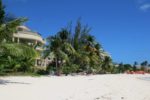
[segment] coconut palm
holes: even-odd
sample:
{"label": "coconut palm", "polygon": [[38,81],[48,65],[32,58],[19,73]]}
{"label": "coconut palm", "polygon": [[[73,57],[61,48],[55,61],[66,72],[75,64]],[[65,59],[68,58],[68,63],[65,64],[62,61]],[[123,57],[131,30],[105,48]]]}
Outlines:
{"label": "coconut palm", "polygon": [[72,44],[76,51],[80,50],[82,47],[82,45],[83,47],[85,43],[91,29],[92,28],[90,28],[86,25],[87,26],[82,26],[81,21],[80,23],[80,19],[78,19],[74,30],[74,33],[71,34],[73,34],[72,41],[73,39]]}
{"label": "coconut palm", "polygon": [[12,39],[13,32],[14,34],[16,31],[16,27],[20,25],[26,21],[28,19],[24,18],[11,18],[11,16],[7,16],[5,13],[4,7],[5,8],[2,3],[2,0],[0,0],[0,42],[5,41],[3,40],[11,41]]}
{"label": "coconut palm", "polygon": [[66,29],[62,29],[62,30],[55,35],[56,36],[51,36],[47,38],[47,40],[49,43],[47,50],[45,52],[45,57],[50,57],[55,63],[55,65],[57,72],[56,74],[59,75],[60,73],[60,68],[63,64],[65,62],[69,62],[69,56],[74,55],[75,53],[75,51],[71,44],[69,42],[69,33]]}
{"label": "coconut palm", "polygon": [[109,56],[105,56],[105,57],[102,63],[101,68],[102,66],[102,71],[103,73],[110,72],[111,72],[112,66],[112,60]]}
{"label": "coconut palm", "polygon": [[33,59],[37,56],[38,56],[37,52],[32,48],[28,47],[27,45],[21,44],[12,43],[12,39],[13,33],[15,33],[17,31],[16,28],[18,26],[25,22],[27,20],[24,18],[9,18],[9,19],[8,21],[8,16],[6,16],[3,4],[2,5],[2,0],[0,0],[0,61],[1,59],[0,68],[2,64],[4,67],[5,65],[3,64],[6,64],[9,60],[10,62],[10,58],[16,59],[23,58],[29,58]]}
{"label": "coconut palm", "polygon": [[[74,31],[69,30],[66,28],[64,28],[60,31],[54,36],[51,36],[47,39],[49,43],[48,44],[46,52],[45,50],[46,57],[52,58],[55,63],[55,67],[58,69],[64,65],[65,65],[65,68],[70,69],[68,66],[75,65],[79,66],[78,72],[79,71],[85,71],[89,73],[94,72],[95,72],[101,69],[100,66],[100,65],[102,62],[101,53],[103,52],[101,48],[101,45],[95,41],[95,38],[91,35],[90,34],[90,28],[87,26],[82,26],[82,23],[81,25],[80,20],[78,20],[76,25]],[[64,64],[63,65],[62,60],[65,60],[66,63]],[[95,71],[93,70],[97,70]]]}
{"label": "coconut palm", "polygon": [[38,56],[38,55],[33,48],[31,48],[28,46],[22,44],[12,43],[2,43],[4,44],[0,44],[0,54],[3,55],[7,55],[15,57],[27,57],[25,58],[29,57],[33,57],[33,58]]}
{"label": "coconut palm", "polygon": [[27,20],[24,18],[11,18],[13,19],[9,18],[12,20],[7,21],[5,20],[6,15],[4,10],[4,6],[2,4],[2,0],[0,0],[0,14],[3,16],[0,16],[0,51],[1,55],[4,54],[16,56],[22,56],[29,57],[36,56],[36,52],[31,48],[25,45],[21,44],[16,44],[11,42],[13,34],[14,33],[17,31],[16,28],[18,26],[25,22]]}

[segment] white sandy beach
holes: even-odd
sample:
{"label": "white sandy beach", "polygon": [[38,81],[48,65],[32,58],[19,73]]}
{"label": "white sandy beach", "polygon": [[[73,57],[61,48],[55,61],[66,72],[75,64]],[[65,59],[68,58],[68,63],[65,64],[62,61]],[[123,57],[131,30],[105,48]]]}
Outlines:
{"label": "white sandy beach", "polygon": [[131,75],[121,74],[119,75],[104,75],[84,76],[64,76],[58,77],[54,76],[36,77],[0,77],[0,100],[150,100],[150,81],[145,81],[138,78],[146,77],[150,77],[150,75]]}

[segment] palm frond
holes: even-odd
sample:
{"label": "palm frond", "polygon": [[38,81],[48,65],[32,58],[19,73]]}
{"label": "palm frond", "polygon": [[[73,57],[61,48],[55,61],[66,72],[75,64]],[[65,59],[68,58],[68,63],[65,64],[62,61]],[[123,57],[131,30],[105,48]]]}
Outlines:
{"label": "palm frond", "polygon": [[12,39],[13,34],[17,32],[16,27],[20,25],[26,21],[28,19],[24,18],[17,18],[17,19],[10,21],[6,23],[0,24],[0,42],[2,42],[5,38],[7,41],[11,41]]}
{"label": "palm frond", "polygon": [[38,53],[32,48],[28,46],[20,44],[10,43],[2,43],[4,44],[0,44],[0,54],[12,56],[17,57],[28,57],[26,58],[30,57],[34,58],[38,56]]}

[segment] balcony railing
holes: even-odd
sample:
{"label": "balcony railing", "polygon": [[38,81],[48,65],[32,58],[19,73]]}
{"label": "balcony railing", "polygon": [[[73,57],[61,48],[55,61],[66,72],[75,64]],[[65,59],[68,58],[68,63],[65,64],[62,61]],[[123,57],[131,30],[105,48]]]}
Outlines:
{"label": "balcony railing", "polygon": [[41,43],[45,44],[45,42],[41,36],[42,35],[40,35],[37,33],[29,31],[18,31],[18,32],[14,34],[14,37],[26,39],[32,39],[30,40],[40,41]]}

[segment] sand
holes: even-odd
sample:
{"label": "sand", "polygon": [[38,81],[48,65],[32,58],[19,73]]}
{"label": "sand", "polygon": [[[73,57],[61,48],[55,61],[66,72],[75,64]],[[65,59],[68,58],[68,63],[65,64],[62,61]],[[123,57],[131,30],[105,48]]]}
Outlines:
{"label": "sand", "polygon": [[25,77],[21,76],[19,77],[0,77],[0,100],[150,100],[150,81],[146,81],[141,79],[141,78],[146,77],[150,77],[150,75],[133,75],[119,74],[117,75],[102,75],[82,76],[60,76],[62,77],[52,76],[32,77]]}

